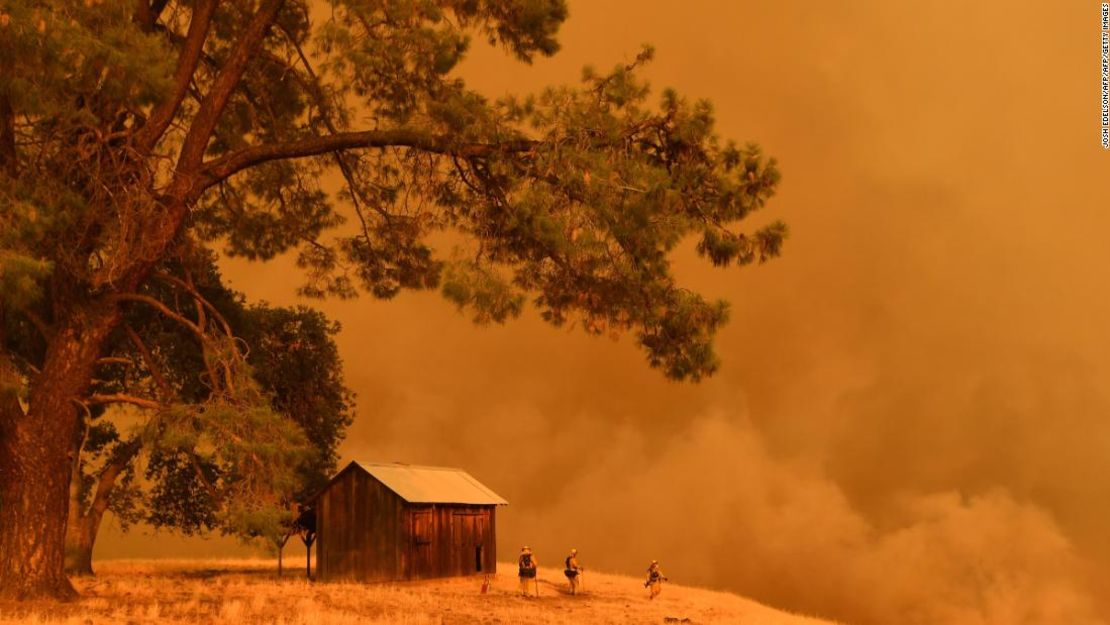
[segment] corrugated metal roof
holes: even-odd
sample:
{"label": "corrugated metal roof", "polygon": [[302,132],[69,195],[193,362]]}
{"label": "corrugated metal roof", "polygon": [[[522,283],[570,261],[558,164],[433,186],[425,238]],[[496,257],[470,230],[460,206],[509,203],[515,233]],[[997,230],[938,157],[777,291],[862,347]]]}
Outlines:
{"label": "corrugated metal roof", "polygon": [[507,505],[508,502],[461,469],[410,465],[399,463],[377,463],[356,461],[354,463],[410,503],[450,503],[480,505]]}

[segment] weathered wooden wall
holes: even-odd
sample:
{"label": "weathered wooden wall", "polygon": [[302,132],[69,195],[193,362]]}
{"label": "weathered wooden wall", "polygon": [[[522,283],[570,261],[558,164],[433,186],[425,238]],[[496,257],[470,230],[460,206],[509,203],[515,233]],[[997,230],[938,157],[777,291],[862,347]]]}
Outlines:
{"label": "weathered wooden wall", "polygon": [[495,507],[457,504],[409,504],[374,478],[359,469],[343,471],[319,496],[316,502],[317,541],[317,579],[324,580],[386,581],[456,576],[496,572]]}
{"label": "weathered wooden wall", "polygon": [[375,479],[359,470],[347,470],[320,495],[317,504],[317,578],[322,579],[351,579],[363,581],[386,581],[404,578],[402,555],[399,545],[404,545],[407,533],[403,527],[404,503],[398,496]]}
{"label": "weathered wooden wall", "polygon": [[494,573],[496,569],[495,506],[474,506],[455,504],[407,505],[408,545],[406,563],[406,579],[419,579],[436,577],[459,576],[481,573]]}

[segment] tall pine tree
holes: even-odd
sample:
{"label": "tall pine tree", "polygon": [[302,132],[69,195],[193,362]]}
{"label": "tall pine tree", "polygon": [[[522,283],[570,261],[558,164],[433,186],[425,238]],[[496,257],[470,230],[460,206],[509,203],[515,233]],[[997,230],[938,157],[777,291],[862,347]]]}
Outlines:
{"label": "tall pine tree", "polygon": [[[437,288],[481,322],[499,322],[521,313],[527,300],[551,324],[577,322],[592,334],[630,333],[645,351],[649,364],[675,379],[698,379],[717,368],[711,339],[726,319],[727,307],[681,287],[671,275],[668,253],[687,236],[699,237],[698,251],[716,265],[745,264],[777,255],[786,229],[780,222],[745,234],[734,227],[772,195],[778,180],[777,168],[754,147],[718,141],[711,106],[667,91],[656,101],[635,71],[651,54],[605,73],[586,72],[580,85],[550,89],[534,96],[491,101],[470,90],[454,71],[475,35],[523,61],[557,52],[555,34],[568,13],[563,0],[330,0],[327,6],[292,0],[0,0],[0,377],[0,594],[17,597],[73,595],[62,568],[68,492],[84,411],[113,336],[133,308],[148,306],[208,340],[211,346],[199,364],[224,408],[209,414],[233,436],[238,422],[255,414],[233,372],[237,341],[220,335],[210,317],[203,328],[142,294],[160,267],[196,248],[220,243],[228,252],[262,260],[293,250],[307,278],[300,291],[309,295],[350,297],[360,290],[385,299],[404,289]],[[446,256],[431,247],[430,234],[450,230],[467,243]],[[166,416],[166,427],[185,427],[201,408],[184,405]],[[22,358],[17,342],[42,341],[34,362]],[[337,193],[320,185],[330,173],[343,182]]]}

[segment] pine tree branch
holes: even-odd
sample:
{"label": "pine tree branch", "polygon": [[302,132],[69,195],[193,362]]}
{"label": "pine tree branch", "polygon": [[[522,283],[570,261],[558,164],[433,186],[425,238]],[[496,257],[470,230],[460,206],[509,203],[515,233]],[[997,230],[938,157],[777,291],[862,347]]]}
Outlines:
{"label": "pine tree branch", "polygon": [[238,172],[269,161],[301,158],[320,155],[344,150],[392,147],[406,147],[436,154],[450,155],[465,158],[484,157],[498,154],[528,152],[544,144],[538,141],[523,139],[492,143],[460,143],[448,137],[417,130],[401,128],[393,130],[356,131],[311,137],[283,143],[253,146],[236,151],[206,163],[199,173],[197,193],[228,178]]}
{"label": "pine tree branch", "polygon": [[[335,124],[332,105],[328,100],[320,81],[307,55],[294,35],[282,25],[281,30],[288,42],[296,52],[308,80],[302,80],[302,85],[310,94],[320,109],[320,115],[330,135],[338,135],[340,131]],[[371,240],[368,224],[362,208],[352,169],[343,152],[337,150],[333,155],[346,183],[353,207],[361,225],[363,234],[367,241]],[[371,203],[372,208],[388,222],[393,216],[382,208],[378,203]],[[294,76],[300,77],[300,72],[293,72]]]}
{"label": "pine tree branch", "polygon": [[171,195],[183,200],[194,185],[189,176],[200,167],[210,138],[232,94],[239,83],[248,65],[284,3],[284,0],[263,0],[260,8],[248,24],[229,56],[223,68],[216,77],[192,122],[184,140],[178,162],[178,175],[171,189]]}
{"label": "pine tree branch", "polygon": [[96,405],[118,403],[122,403],[134,405],[144,408],[153,409],[159,409],[163,407],[163,404],[157,401],[135,396],[119,393],[112,394],[92,394],[88,399],[88,403]]}
{"label": "pine tree branch", "polygon": [[[137,145],[142,152],[149,152],[169,127],[187,93],[195,71],[201,57],[211,21],[219,0],[199,0],[194,8],[189,27],[173,79],[173,87],[167,99],[155,108],[137,136]],[[154,21],[148,6],[146,15],[152,29]],[[146,0],[139,0],[140,5],[147,7]]]}

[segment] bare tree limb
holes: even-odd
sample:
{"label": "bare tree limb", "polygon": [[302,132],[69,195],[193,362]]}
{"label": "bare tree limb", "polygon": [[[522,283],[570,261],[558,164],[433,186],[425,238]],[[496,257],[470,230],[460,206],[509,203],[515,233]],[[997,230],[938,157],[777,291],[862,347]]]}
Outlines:
{"label": "bare tree limb", "polygon": [[182,325],[194,333],[200,342],[205,355],[204,361],[211,383],[215,385],[218,379],[216,372],[208,355],[209,339],[202,328],[192,321],[171,309],[162,302],[153,297],[136,293],[119,293],[112,296],[115,300],[134,301],[144,303],[153,307],[166,316]]}
{"label": "bare tree limb", "polygon": [[195,474],[198,479],[205,488],[214,501],[218,501],[222,499],[219,492],[205,475],[195,452],[183,450],[189,458]]}
{"label": "bare tree limb", "polygon": [[199,337],[202,341],[207,340],[201,328],[187,318],[171,309],[162,302],[155,298],[150,296],[136,293],[119,293],[112,296],[116,300],[141,302],[150,305],[166,316],[176,321],[190,330]]}
{"label": "bare tree limb", "polygon": [[161,272],[155,272],[155,277],[179,287],[190,293],[196,301],[204,306],[221,325],[226,335],[230,338],[234,336],[233,332],[230,325],[219,311],[205,298],[199,292],[195,286],[186,281],[169,274]]}
{"label": "bare tree limb", "polygon": [[164,376],[160,368],[149,349],[132,327],[128,324],[124,324],[124,330],[133,344],[139,352],[147,366],[147,368],[160,392],[162,401],[169,401],[173,394],[173,390]]}

